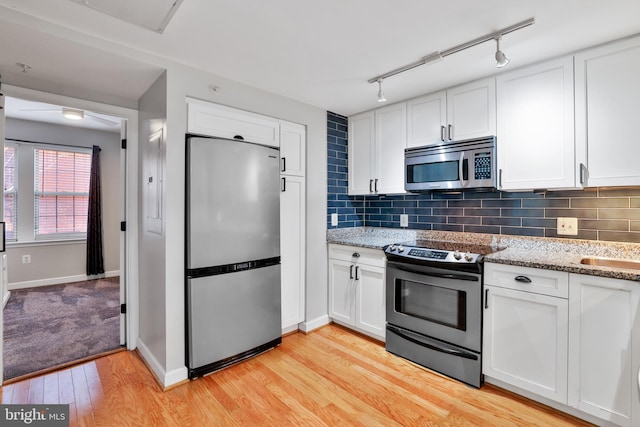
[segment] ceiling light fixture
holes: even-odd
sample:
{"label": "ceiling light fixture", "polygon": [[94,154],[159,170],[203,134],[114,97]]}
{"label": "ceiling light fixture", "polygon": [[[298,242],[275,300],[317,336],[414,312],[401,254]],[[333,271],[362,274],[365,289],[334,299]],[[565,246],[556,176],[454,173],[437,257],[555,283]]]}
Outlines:
{"label": "ceiling light fixture", "polygon": [[383,93],[382,88],[382,79],[377,79],[379,87],[377,98],[378,96],[377,102],[380,103],[385,102],[387,101]]}
{"label": "ceiling light fixture", "polygon": [[510,61],[506,56],[500,49],[500,44],[501,36],[495,38],[497,46],[497,51],[496,49],[495,57],[498,69],[499,68],[501,68],[507,65]]}
{"label": "ceiling light fixture", "polygon": [[[445,57],[469,48],[491,40],[496,40],[498,43],[498,48],[495,55],[499,68],[510,62],[499,48],[499,40],[503,36],[517,30],[533,25],[535,22],[534,17],[526,20],[486,35],[443,51],[437,51],[419,60],[375,77],[368,80],[368,83],[380,82],[389,77],[409,70],[417,67],[423,65],[438,61]],[[381,91],[378,92],[380,96]]]}
{"label": "ceiling light fixture", "polygon": [[74,120],[80,120],[84,119],[84,111],[75,109],[69,108],[64,107],[62,110],[63,117],[67,119]]}

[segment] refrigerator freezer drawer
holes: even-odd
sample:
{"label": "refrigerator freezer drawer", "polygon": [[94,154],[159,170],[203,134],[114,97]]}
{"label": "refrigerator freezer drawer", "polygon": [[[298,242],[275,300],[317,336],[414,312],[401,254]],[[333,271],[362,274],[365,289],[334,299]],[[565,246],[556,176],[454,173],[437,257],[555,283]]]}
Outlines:
{"label": "refrigerator freezer drawer", "polygon": [[188,312],[188,363],[191,370],[248,352],[281,337],[281,303],[280,264],[267,267],[192,279],[188,279],[187,286]]}

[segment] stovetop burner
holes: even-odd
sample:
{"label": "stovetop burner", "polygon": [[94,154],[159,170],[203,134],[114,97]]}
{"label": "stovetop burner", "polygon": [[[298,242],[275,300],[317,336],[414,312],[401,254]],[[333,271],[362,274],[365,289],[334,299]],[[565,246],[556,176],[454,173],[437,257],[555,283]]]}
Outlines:
{"label": "stovetop burner", "polygon": [[428,264],[450,265],[471,264],[479,264],[483,262],[483,256],[496,252],[501,249],[487,245],[463,243],[459,242],[428,240],[416,240],[386,246],[384,250],[389,260],[404,261],[413,263]]}

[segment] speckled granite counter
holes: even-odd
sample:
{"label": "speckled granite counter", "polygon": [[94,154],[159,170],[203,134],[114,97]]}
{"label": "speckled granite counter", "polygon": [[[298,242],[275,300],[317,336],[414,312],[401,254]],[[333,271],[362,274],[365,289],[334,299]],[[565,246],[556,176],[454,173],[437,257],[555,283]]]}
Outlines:
{"label": "speckled granite counter", "polygon": [[616,243],[566,239],[536,238],[467,233],[363,227],[344,229],[330,229],[327,233],[327,242],[331,243],[379,249],[388,244],[403,242],[419,239],[435,240],[490,245],[496,248],[496,252],[485,257],[485,261],[496,263],[547,269],[636,281],[640,282],[640,270],[584,265],[579,262],[584,257],[602,257],[640,261],[640,244],[626,243]]}

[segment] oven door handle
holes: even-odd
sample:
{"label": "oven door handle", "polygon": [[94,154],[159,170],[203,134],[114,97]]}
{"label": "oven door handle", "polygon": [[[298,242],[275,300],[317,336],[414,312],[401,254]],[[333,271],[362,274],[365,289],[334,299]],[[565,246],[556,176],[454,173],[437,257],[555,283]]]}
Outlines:
{"label": "oven door handle", "polygon": [[428,272],[420,271],[408,268],[403,266],[395,265],[393,268],[400,270],[405,272],[427,276],[442,278],[457,280],[474,281],[479,281],[479,277],[469,275],[461,274],[446,273]]}
{"label": "oven door handle", "polygon": [[431,342],[428,342],[417,334],[409,332],[388,324],[387,329],[401,337],[413,343],[430,349],[439,352],[455,356],[473,360],[478,360],[478,355],[460,350],[444,347]]}

